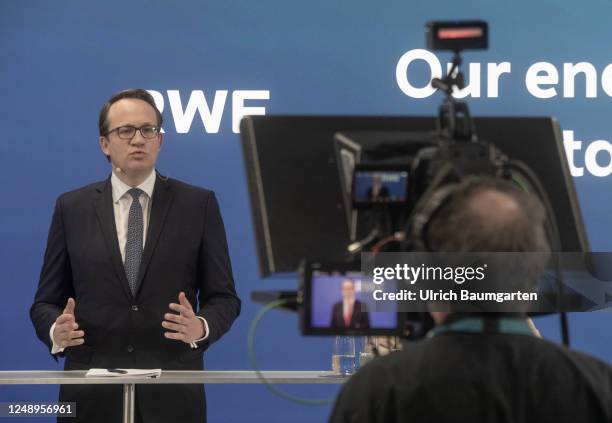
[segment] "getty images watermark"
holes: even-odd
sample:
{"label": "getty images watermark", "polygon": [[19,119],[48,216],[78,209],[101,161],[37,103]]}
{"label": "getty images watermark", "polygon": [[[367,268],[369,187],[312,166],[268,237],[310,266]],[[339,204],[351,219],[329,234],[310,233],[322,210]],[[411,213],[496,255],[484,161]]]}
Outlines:
{"label": "getty images watermark", "polygon": [[612,253],[417,253],[362,253],[362,278],[359,294],[363,304],[370,310],[381,311],[416,312],[452,310],[456,312],[531,312],[594,311],[612,307]]}

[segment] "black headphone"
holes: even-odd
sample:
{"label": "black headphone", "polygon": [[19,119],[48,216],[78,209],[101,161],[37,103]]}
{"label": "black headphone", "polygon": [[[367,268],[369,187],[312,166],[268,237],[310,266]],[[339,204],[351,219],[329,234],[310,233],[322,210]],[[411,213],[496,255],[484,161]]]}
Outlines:
{"label": "black headphone", "polygon": [[420,200],[416,206],[409,224],[409,238],[413,243],[413,251],[429,252],[432,251],[431,246],[429,245],[427,233],[430,224],[439,211],[447,204],[460,183],[452,182],[444,185],[434,190],[428,195]]}

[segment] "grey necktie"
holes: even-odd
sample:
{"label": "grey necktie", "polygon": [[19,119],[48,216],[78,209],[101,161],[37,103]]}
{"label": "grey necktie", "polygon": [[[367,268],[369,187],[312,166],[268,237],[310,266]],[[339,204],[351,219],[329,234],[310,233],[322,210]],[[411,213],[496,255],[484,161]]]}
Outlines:
{"label": "grey necktie", "polygon": [[132,196],[133,200],[129,210],[127,237],[125,249],[125,258],[124,265],[131,292],[135,296],[137,280],[143,251],[143,213],[139,198],[143,191],[137,188],[132,188],[127,192]]}

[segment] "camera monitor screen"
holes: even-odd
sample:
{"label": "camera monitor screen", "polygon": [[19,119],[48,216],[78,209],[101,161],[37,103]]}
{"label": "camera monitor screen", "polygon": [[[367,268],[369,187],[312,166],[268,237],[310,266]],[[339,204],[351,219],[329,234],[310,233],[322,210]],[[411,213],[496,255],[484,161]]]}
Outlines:
{"label": "camera monitor screen", "polygon": [[356,271],[330,270],[337,266],[324,266],[314,265],[304,272],[302,283],[304,306],[301,311],[302,333],[308,335],[399,335],[401,331],[399,323],[398,313],[390,311],[379,312],[369,309],[367,304],[362,299],[361,278],[362,274]]}
{"label": "camera monitor screen", "polygon": [[407,200],[408,187],[409,181],[409,170],[406,168],[398,168],[392,169],[363,167],[358,165],[355,169],[352,190],[353,206],[359,208],[370,207],[377,204],[387,204],[392,205],[405,204]]}

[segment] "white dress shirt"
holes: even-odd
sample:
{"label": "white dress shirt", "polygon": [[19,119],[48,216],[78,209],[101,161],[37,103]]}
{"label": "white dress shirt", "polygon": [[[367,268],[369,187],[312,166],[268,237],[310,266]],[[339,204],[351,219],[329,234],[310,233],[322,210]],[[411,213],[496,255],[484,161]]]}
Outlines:
{"label": "white dress shirt", "polygon": [[355,298],[351,298],[349,299],[343,299],[343,311],[342,318],[344,319],[349,314],[352,316],[354,309]]}
{"label": "white dress shirt", "polygon": [[[113,171],[111,179],[113,206],[118,241],[123,263],[125,260],[125,249],[127,241],[128,223],[129,211],[134,197],[127,193],[132,187],[123,182]],[[143,191],[139,198],[143,213],[143,249],[146,242],[146,238],[152,201],[151,200],[156,178],[156,173],[153,169],[151,173],[137,188]],[[197,343],[208,338],[209,330],[207,322],[202,316],[196,316],[204,323],[204,336],[196,341],[190,343],[192,348],[197,348]],[[53,343],[51,353],[55,354],[63,351],[65,349],[58,346],[53,338],[53,333],[55,326],[54,322],[50,329],[50,338]]]}

